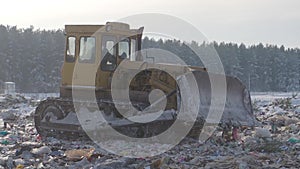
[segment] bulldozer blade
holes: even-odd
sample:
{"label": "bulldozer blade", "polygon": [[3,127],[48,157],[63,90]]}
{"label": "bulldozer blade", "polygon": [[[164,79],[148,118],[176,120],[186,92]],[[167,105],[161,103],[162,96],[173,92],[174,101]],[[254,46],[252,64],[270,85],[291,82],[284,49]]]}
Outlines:
{"label": "bulldozer blade", "polygon": [[[199,93],[200,102],[198,115],[205,119],[207,123],[217,123],[234,125],[239,126],[256,126],[257,122],[255,118],[253,113],[250,95],[245,85],[242,84],[240,80],[234,77],[227,76],[216,74],[209,74],[205,71],[193,71],[193,74],[197,82]],[[226,81],[224,88],[226,97],[219,95],[224,93],[216,93],[212,97],[211,79],[215,79],[212,81],[215,83],[221,82],[222,79]],[[221,98],[227,99],[222,102],[225,103],[223,111],[221,107],[212,107],[212,101],[220,99]],[[219,112],[214,115],[209,115],[210,109],[214,109],[218,111],[222,111],[224,112]],[[220,117],[215,117],[219,115]]]}

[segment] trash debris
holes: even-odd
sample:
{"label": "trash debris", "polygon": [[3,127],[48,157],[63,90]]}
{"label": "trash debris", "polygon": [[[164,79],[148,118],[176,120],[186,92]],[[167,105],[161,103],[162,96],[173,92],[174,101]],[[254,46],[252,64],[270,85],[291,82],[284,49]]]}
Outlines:
{"label": "trash debris", "polygon": [[3,137],[9,134],[8,133],[7,131],[6,131],[0,131],[0,136]]}
{"label": "trash debris", "polygon": [[263,138],[270,138],[271,137],[271,133],[268,129],[262,128],[256,128],[255,135],[256,137]]}
{"label": "trash debris", "polygon": [[292,137],[293,138],[289,138],[288,141],[290,143],[300,143],[300,139],[299,139]]}
{"label": "trash debris", "polygon": [[170,160],[170,158],[168,157],[163,157],[163,158],[155,160],[151,163],[150,168],[163,168],[164,166],[168,166],[167,165]]}
{"label": "trash debris", "polygon": [[16,167],[16,169],[23,169],[24,167],[24,165],[20,164],[19,163]]}
{"label": "trash debris", "polygon": [[24,165],[25,163],[26,162],[22,159],[15,159],[14,162],[14,164],[18,166],[19,165]]}
{"label": "trash debris", "polygon": [[63,154],[63,152],[59,151],[53,151],[49,154],[52,156],[62,156]]}
{"label": "trash debris", "polygon": [[239,140],[238,135],[238,128],[236,127],[234,127],[232,133],[232,137],[234,141],[238,141]]}
{"label": "trash debris", "polygon": [[[7,129],[1,128],[4,121],[0,123],[0,168],[15,168],[19,169],[30,168],[116,168],[123,168],[127,169],[132,168],[148,169],[157,168],[167,169],[172,168],[237,168],[241,169],[262,168],[266,166],[270,168],[300,168],[300,110],[300,100],[299,96],[289,101],[281,102],[275,102],[274,99],[267,100],[257,100],[256,103],[257,108],[255,114],[256,118],[261,122],[261,125],[255,128],[247,127],[239,127],[229,126],[227,128],[218,127],[213,135],[207,140],[201,143],[197,140],[185,139],[169,151],[153,157],[137,159],[118,156],[105,151],[91,141],[83,140],[79,139],[74,141],[66,140],[59,140],[51,137],[41,138],[37,133],[33,121],[33,113],[35,108],[30,102],[30,98],[23,97],[16,95],[15,99],[8,96],[0,96],[1,100],[0,107],[0,114],[9,112],[21,120],[8,121]],[[122,151],[125,155],[136,150],[131,150],[136,144],[121,140],[116,142],[121,151],[124,147],[127,149]],[[156,151],[158,145],[148,144],[141,148],[146,150],[150,149]]]}
{"label": "trash debris", "polygon": [[10,144],[8,140],[3,140],[2,139],[1,144],[6,145]]}
{"label": "trash debris", "polygon": [[36,138],[36,139],[38,142],[42,141],[42,137],[38,134]]}
{"label": "trash debris", "polygon": [[51,153],[51,149],[47,146],[41,146],[43,147],[33,149],[31,152],[32,153],[36,155],[40,155],[47,154]]}
{"label": "trash debris", "polygon": [[74,161],[78,161],[84,159],[82,158],[86,158],[88,159],[92,156],[95,149],[91,148],[92,149],[81,149],[69,150],[65,152],[65,154],[68,160]]}

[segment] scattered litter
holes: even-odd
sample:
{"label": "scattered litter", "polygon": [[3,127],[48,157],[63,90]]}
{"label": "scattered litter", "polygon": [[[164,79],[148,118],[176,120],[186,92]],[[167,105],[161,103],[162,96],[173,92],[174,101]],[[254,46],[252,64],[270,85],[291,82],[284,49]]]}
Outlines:
{"label": "scattered litter", "polygon": [[3,137],[9,134],[8,133],[7,131],[6,131],[0,131],[0,136]]}
{"label": "scattered litter", "polygon": [[289,141],[287,142],[292,143],[300,143],[300,139],[298,139],[293,137],[287,140]]}
{"label": "scattered litter", "polygon": [[7,140],[3,140],[2,139],[1,144],[6,145],[10,144],[11,143]]}
{"label": "scattered litter", "polygon": [[34,148],[31,152],[36,155],[40,155],[47,154],[51,153],[51,149],[47,146],[43,146],[39,148]]}
{"label": "scattered litter", "polygon": [[255,134],[256,137],[263,138],[270,138],[271,137],[271,133],[268,129],[262,128],[257,128]]}
{"label": "scattered litter", "polygon": [[19,163],[16,167],[16,169],[23,169],[24,167],[24,165],[20,164]]}
{"label": "scattered litter", "polygon": [[65,154],[68,160],[74,161],[78,161],[84,159],[82,158],[86,158],[88,159],[92,156],[95,149],[91,148],[92,149],[83,149],[69,150],[65,152]]}
{"label": "scattered litter", "polygon": [[[29,168],[123,168],[127,169],[132,168],[148,169],[157,168],[169,169],[172,168],[237,168],[241,169],[262,168],[300,168],[300,98],[287,99],[267,100],[257,100],[255,103],[257,107],[254,112],[256,117],[261,124],[255,128],[247,127],[236,127],[232,126],[224,130],[219,126],[215,132],[209,139],[204,142],[199,143],[199,141],[191,139],[185,139],[173,148],[165,153],[152,157],[137,159],[118,156],[105,151],[91,141],[81,140],[79,139],[74,141],[66,140],[60,140],[50,137],[43,138],[37,134],[33,121],[34,110],[37,103],[33,104],[31,97],[23,97],[19,95],[12,97],[4,95],[0,97],[0,118],[7,118],[0,124],[0,168],[14,168],[18,169]],[[116,143],[119,151],[126,155],[134,152],[135,143],[128,143],[123,140],[117,140]],[[158,144],[145,144],[141,149],[157,151]],[[7,122],[7,129],[2,128],[4,122]],[[7,121],[9,116],[14,117]],[[108,145],[114,146],[109,142]]]}

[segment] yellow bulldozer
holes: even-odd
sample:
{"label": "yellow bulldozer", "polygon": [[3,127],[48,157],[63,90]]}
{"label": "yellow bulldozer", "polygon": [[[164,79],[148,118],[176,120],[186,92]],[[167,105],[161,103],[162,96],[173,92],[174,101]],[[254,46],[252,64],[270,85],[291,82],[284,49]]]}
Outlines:
{"label": "yellow bulldozer", "polygon": [[[165,131],[173,124],[176,119],[180,109],[185,106],[182,101],[183,94],[178,85],[180,77],[184,74],[189,73],[196,79],[197,91],[193,91],[189,95],[199,95],[196,101],[198,105],[196,115],[193,117],[194,123],[189,135],[194,136],[199,134],[208,114],[212,99],[211,88],[211,84],[208,72],[205,68],[167,63],[151,63],[145,59],[145,53],[141,52],[143,27],[136,29],[131,29],[128,24],[116,22],[108,22],[103,25],[65,25],[66,39],[66,46],[64,62],[62,67],[61,76],[60,97],[56,98],[48,98],[42,101],[36,109],[34,118],[37,131],[43,136],[52,136],[56,137],[73,135],[77,136],[85,133],[80,122],[77,109],[84,107],[90,112],[99,110],[107,123],[117,131],[131,137],[144,138],[159,134]],[[220,119],[219,124],[247,126],[251,126],[255,125],[255,121],[252,110],[250,95],[247,89],[237,78],[226,76],[226,91],[225,102]],[[131,116],[139,115],[139,112],[147,112],[152,113],[156,111],[161,111],[163,112],[151,121],[146,117],[145,122],[132,120]],[[80,118],[88,116],[93,120],[93,116],[80,114]],[[189,79],[185,81],[189,84]],[[162,106],[152,106],[161,104]],[[193,105],[193,103],[187,103]],[[123,111],[127,113],[119,112]]]}

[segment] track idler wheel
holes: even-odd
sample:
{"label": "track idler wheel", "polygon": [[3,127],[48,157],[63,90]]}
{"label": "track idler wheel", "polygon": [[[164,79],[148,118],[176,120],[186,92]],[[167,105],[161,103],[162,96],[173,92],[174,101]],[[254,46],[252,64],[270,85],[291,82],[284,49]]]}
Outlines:
{"label": "track idler wheel", "polygon": [[64,118],[65,116],[63,112],[57,104],[55,104],[55,101],[48,100],[41,102],[40,105],[39,105],[36,110],[34,119],[36,128],[39,134],[43,135],[41,136],[46,136],[48,135],[50,131],[44,128],[49,128],[50,124],[56,121],[56,120],[60,120]]}

